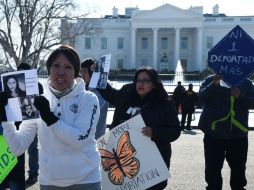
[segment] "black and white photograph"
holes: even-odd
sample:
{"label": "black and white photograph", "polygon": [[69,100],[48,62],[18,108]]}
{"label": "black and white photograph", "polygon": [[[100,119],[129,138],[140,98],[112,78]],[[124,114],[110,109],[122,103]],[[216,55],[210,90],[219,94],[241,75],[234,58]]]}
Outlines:
{"label": "black and white photograph", "polygon": [[21,74],[16,74],[5,76],[3,78],[4,87],[4,91],[7,95],[8,99],[9,98],[23,97],[26,96],[25,79],[25,74],[23,73],[19,73]]}
{"label": "black and white photograph", "polygon": [[28,96],[19,98],[20,102],[20,104],[22,115],[22,119],[25,120],[37,118],[39,117],[39,113],[36,109],[34,105],[34,101],[35,95],[32,95]]}
{"label": "black and white photograph", "polygon": [[1,74],[1,80],[4,93],[5,92],[8,99],[8,102],[5,108],[7,119],[7,121],[19,121],[31,119],[39,117],[38,113],[33,109],[35,109],[33,105],[34,97],[35,95],[39,94],[37,70],[33,69],[31,70],[18,71],[3,73],[5,74]]}

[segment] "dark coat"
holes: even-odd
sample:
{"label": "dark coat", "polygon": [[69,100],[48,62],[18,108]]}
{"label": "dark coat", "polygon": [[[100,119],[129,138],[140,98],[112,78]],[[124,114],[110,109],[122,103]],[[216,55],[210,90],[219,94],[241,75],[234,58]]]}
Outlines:
{"label": "dark coat", "polygon": [[[228,117],[228,119],[223,119],[223,121],[219,121],[220,119],[225,118],[229,114],[230,106],[230,101],[231,89],[217,85],[215,85],[212,81],[213,76],[209,76],[201,85],[199,93],[199,99],[203,105],[203,110],[201,114],[198,126],[204,133],[216,138],[225,139],[241,138],[247,136],[247,131],[245,132],[241,130],[231,122],[231,117]],[[240,97],[234,100],[234,104],[233,109],[235,114],[234,119],[247,129],[248,129],[248,109],[253,108],[254,106],[254,86],[250,80],[246,79],[238,87],[240,91]],[[216,129],[212,129],[212,125],[215,122]]]}
{"label": "dark coat", "polygon": [[195,105],[198,101],[198,98],[197,93],[196,93],[192,90],[188,90],[184,92],[182,96],[182,112],[189,113],[193,113],[195,110]]}
{"label": "dark coat", "polygon": [[152,139],[156,144],[164,160],[168,167],[169,167],[171,153],[170,142],[176,140],[180,135],[181,130],[179,122],[173,101],[169,99],[169,97],[162,92],[162,89],[156,89],[152,91],[148,94],[141,100],[137,93],[136,94],[135,86],[132,82],[132,84],[125,85],[122,89],[118,90],[114,89],[108,84],[105,90],[100,89],[99,91],[103,97],[105,99],[116,108],[115,111],[110,129],[127,120],[137,113],[128,114],[127,111],[132,107],[132,110],[136,110],[134,108],[138,108],[146,125],[147,126],[151,127],[154,135]]}

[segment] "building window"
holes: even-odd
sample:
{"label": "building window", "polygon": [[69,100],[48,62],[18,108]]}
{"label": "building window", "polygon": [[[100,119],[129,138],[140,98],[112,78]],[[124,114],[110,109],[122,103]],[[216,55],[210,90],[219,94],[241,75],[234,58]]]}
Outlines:
{"label": "building window", "polygon": [[122,58],[118,58],[120,59],[117,59],[117,66],[119,70],[122,70],[123,69],[124,61]]}
{"label": "building window", "polygon": [[207,49],[211,49],[213,46],[213,37],[209,36],[207,38],[206,45]]}
{"label": "building window", "polygon": [[147,37],[143,37],[141,40],[141,45],[142,49],[147,49],[148,47],[148,38]]}
{"label": "building window", "polygon": [[166,37],[162,37],[161,40],[161,49],[167,49],[168,47],[168,39]]}
{"label": "building window", "polygon": [[123,49],[124,47],[124,39],[121,37],[119,37],[117,41],[117,45],[118,49]]}
{"label": "building window", "polygon": [[181,49],[187,50],[188,48],[188,38],[186,37],[181,37]]}
{"label": "building window", "polygon": [[148,65],[148,61],[147,58],[141,58],[141,66],[147,66]]}
{"label": "building window", "polygon": [[85,49],[91,49],[91,38],[85,38]]}
{"label": "building window", "polygon": [[107,38],[103,37],[102,39],[101,37],[101,49],[107,49]]}

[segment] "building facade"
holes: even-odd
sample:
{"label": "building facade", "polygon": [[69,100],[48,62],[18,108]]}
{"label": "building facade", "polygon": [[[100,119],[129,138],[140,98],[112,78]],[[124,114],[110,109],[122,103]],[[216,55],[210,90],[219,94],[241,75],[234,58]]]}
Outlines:
{"label": "building facade", "polygon": [[[93,29],[98,31],[95,36],[85,35],[79,36],[70,42],[65,42],[70,45],[74,46],[82,59],[89,57],[98,58],[104,54],[111,53],[111,69],[134,69],[143,66],[150,66],[160,71],[174,71],[179,61],[185,71],[202,71],[207,68],[207,63],[208,51],[230,31],[237,25],[241,26],[253,39],[254,37],[254,16],[227,16],[224,14],[220,14],[218,5],[213,6],[213,13],[209,14],[203,14],[203,7],[191,7],[188,9],[182,9],[169,4],[165,4],[152,10],[140,10],[137,8],[126,8],[125,15],[119,15],[116,8],[114,6],[112,15],[107,15],[102,18],[87,18],[87,20],[93,27]],[[78,26],[81,19],[75,23]]]}

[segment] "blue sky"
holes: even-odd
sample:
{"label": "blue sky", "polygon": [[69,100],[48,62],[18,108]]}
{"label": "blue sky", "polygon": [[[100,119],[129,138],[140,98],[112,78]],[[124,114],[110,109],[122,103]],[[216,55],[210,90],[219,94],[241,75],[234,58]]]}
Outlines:
{"label": "blue sky", "polygon": [[89,17],[100,17],[106,14],[112,14],[112,8],[115,6],[118,10],[119,14],[124,14],[125,7],[137,7],[141,10],[149,10],[155,8],[164,4],[168,3],[183,9],[187,9],[191,6],[204,6],[204,13],[212,13],[212,9],[214,5],[218,4],[220,13],[224,13],[229,16],[254,16],[254,0],[107,0],[74,0],[81,5],[81,9],[85,12],[96,12]]}

